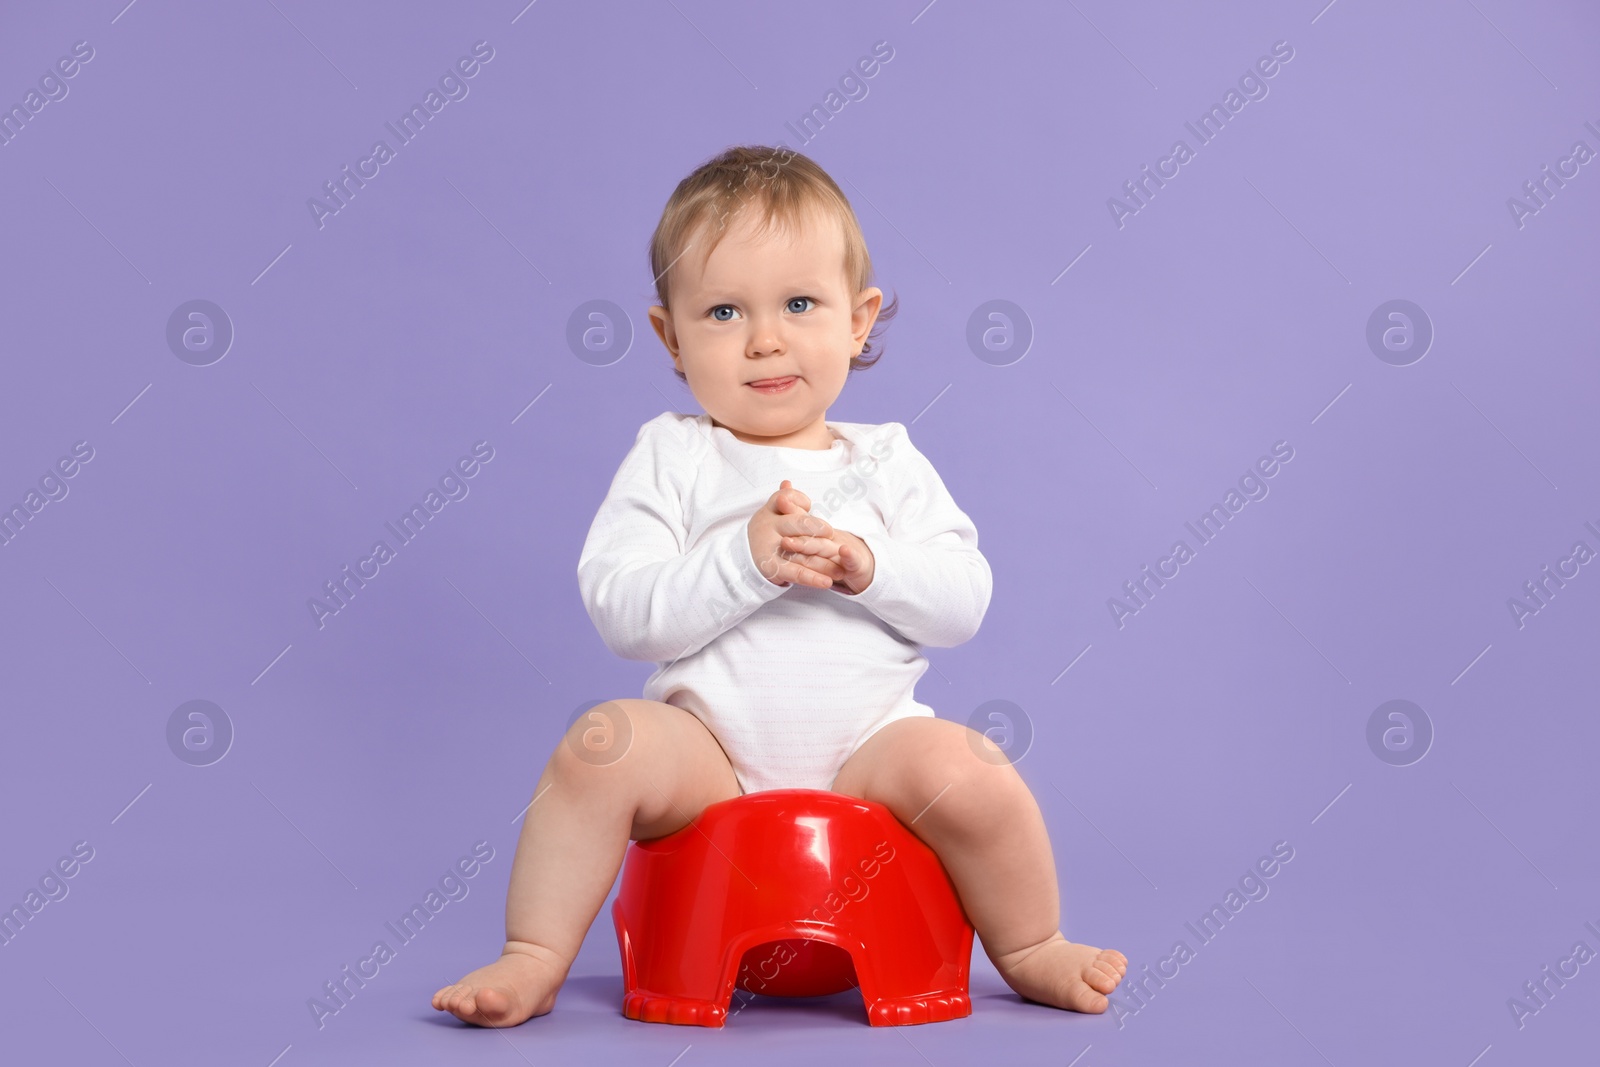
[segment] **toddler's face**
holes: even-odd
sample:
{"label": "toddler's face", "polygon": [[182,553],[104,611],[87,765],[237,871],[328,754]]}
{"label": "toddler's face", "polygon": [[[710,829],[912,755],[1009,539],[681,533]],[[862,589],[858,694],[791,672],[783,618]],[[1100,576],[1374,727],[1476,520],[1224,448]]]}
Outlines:
{"label": "toddler's face", "polygon": [[[844,274],[844,236],[839,222],[814,210],[796,234],[777,229],[757,236],[750,210],[732,216],[729,230],[708,258],[697,255],[693,244],[671,269],[673,309],[651,307],[651,321],[697,400],[714,421],[742,440],[767,445],[821,449],[832,445],[825,423],[826,411],[843,389],[851,358],[859,353],[878,314],[883,294],[875,287],[852,294]],[[792,383],[778,391],[762,391],[749,383],[793,377]]]}

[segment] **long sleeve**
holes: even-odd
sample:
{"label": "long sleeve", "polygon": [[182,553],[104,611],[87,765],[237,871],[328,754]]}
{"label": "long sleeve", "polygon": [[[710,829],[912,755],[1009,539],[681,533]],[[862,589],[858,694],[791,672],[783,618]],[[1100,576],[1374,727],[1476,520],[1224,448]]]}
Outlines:
{"label": "long sleeve", "polygon": [[787,589],[764,578],[751,555],[745,524],[731,521],[707,534],[688,552],[682,551],[685,539],[684,494],[693,474],[694,458],[669,424],[654,420],[642,427],[634,445],[624,459],[591,525],[578,565],[578,579],[583,602],[604,643],[615,654],[625,658],[666,663],[694,653]]}
{"label": "long sleeve", "polygon": [[972,521],[955,503],[933,465],[912,444],[902,423],[889,423],[888,454],[897,476],[890,481],[884,516],[888,534],[855,531],[872,551],[875,563],[873,582],[853,598],[910,640],[923,646],[954,647],[976,635],[992,595],[993,577],[989,564],[978,550],[978,534]]}

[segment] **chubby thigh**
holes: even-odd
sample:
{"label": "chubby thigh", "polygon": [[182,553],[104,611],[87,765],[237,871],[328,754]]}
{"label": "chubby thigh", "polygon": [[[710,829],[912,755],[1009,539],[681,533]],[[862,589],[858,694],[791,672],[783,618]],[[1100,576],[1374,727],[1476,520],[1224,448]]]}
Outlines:
{"label": "chubby thigh", "polygon": [[559,775],[581,779],[584,787],[615,795],[619,801],[632,803],[634,813],[630,838],[642,841],[665,836],[687,825],[709,805],[741,794],[730,761],[712,732],[690,712],[663,702],[637,698],[621,698],[600,703],[582,713],[568,730],[551,763],[560,765]]}
{"label": "chubby thigh", "polygon": [[[1032,797],[1007,757],[980,733],[963,724],[927,715],[893,720],[869,736],[841,767],[831,787],[834,791],[884,804],[901,820],[919,832],[946,823],[949,829],[965,832],[981,829],[990,818]],[[931,821],[929,828],[914,824]]]}

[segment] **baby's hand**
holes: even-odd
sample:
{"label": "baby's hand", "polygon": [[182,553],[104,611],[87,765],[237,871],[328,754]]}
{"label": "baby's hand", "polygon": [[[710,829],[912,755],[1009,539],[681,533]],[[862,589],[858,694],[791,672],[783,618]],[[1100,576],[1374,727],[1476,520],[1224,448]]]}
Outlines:
{"label": "baby's hand", "polygon": [[753,515],[747,526],[748,539],[752,557],[763,575],[776,585],[785,586],[794,583],[820,588],[832,588],[833,578],[791,557],[798,554],[783,551],[782,543],[786,537],[828,538],[835,533],[825,520],[808,514],[811,501],[786,479],[763,507]]}
{"label": "baby's hand", "polygon": [[784,536],[780,543],[780,549],[788,557],[829,578],[833,588],[843,593],[858,594],[870,586],[875,573],[875,557],[864,541],[856,535],[847,531],[834,529],[830,535]]}

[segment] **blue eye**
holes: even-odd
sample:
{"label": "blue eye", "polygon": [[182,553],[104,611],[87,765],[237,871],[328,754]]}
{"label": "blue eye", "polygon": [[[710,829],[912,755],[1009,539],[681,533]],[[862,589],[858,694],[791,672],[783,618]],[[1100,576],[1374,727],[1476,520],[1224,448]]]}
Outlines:
{"label": "blue eye", "polygon": [[711,315],[715,321],[724,322],[731,321],[731,317],[723,317],[720,313],[724,311],[733,312],[734,310],[731,305],[720,305],[711,309]]}
{"label": "blue eye", "polygon": [[809,310],[809,306],[797,308],[793,306],[797,303],[802,303],[808,305],[815,304],[811,297],[796,297],[791,299],[788,303],[789,310],[798,313],[802,313],[807,310]]}

